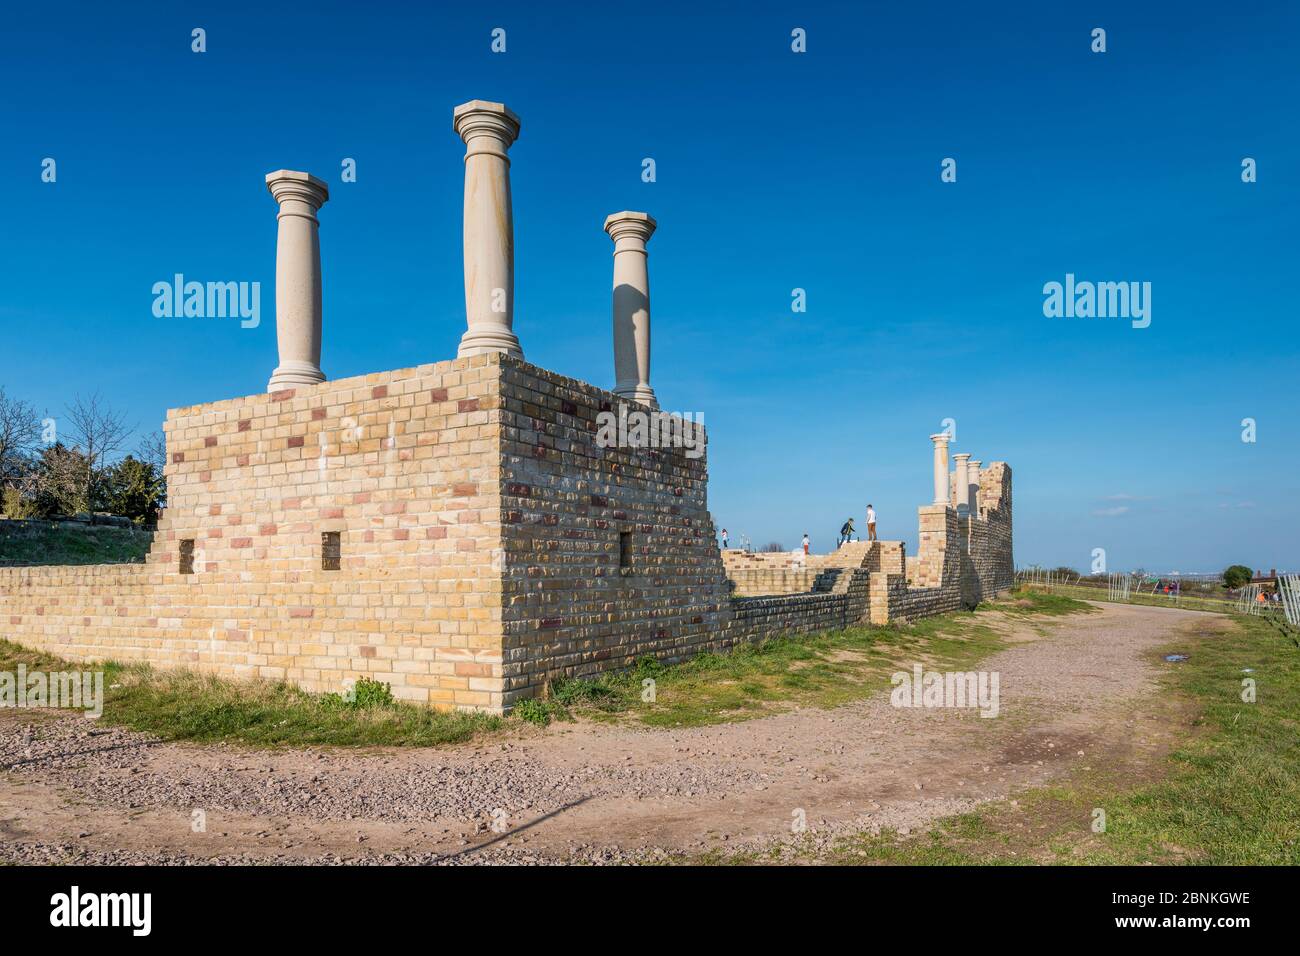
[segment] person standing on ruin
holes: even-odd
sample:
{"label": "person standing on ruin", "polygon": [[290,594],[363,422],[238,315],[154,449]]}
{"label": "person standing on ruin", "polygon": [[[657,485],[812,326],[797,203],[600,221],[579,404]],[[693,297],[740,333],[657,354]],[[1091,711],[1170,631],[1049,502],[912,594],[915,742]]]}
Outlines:
{"label": "person standing on ruin", "polygon": [[728,547],[728,532],[726,528],[721,529],[721,546],[722,550],[726,550]]}
{"label": "person standing on ruin", "polygon": [[806,557],[810,552],[810,540],[806,531],[802,538],[802,547],[803,553]]}
{"label": "person standing on ruin", "polygon": [[840,538],[838,547],[847,542],[851,542],[854,531],[853,523],[853,519],[851,516],[842,526],[840,530]]}
{"label": "person standing on ruin", "polygon": [[877,541],[876,526],[876,516],[872,504],[869,503],[866,512],[866,520],[869,538],[869,541]]}

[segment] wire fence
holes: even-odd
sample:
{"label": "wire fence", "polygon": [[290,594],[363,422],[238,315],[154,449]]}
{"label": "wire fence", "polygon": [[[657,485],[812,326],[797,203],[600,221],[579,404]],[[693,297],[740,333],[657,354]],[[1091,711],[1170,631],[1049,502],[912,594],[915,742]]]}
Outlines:
{"label": "wire fence", "polygon": [[1082,599],[1215,612],[1267,616],[1300,629],[1300,575],[1285,575],[1278,578],[1278,591],[1282,601],[1260,600],[1262,585],[1250,585],[1233,592],[1209,593],[1188,593],[1192,588],[1209,592],[1208,585],[1162,579],[1148,578],[1133,573],[1113,573],[1088,577],[1062,569],[1049,570],[1030,566],[1017,570],[1014,578],[1018,584],[1036,586],[1052,592]]}
{"label": "wire fence", "polygon": [[1033,584],[1046,586],[1063,585],[1078,582],[1081,578],[1081,574],[1059,570],[1052,570],[1034,567],[1020,569],[1015,572],[1015,581],[1020,584]]}

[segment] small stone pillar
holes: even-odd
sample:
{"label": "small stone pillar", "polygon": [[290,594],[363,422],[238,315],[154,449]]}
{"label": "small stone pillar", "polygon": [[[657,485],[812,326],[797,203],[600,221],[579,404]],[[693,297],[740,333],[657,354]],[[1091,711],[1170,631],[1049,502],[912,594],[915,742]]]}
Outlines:
{"label": "small stone pillar", "polygon": [[971,459],[968,463],[968,486],[969,490],[968,501],[970,513],[973,517],[978,516],[979,510],[980,467],[982,463],[980,460]]}
{"label": "small stone pillar", "polygon": [[965,514],[969,512],[969,490],[968,467],[969,453],[961,453],[952,455],[955,464],[954,499],[954,505],[960,514]]}
{"label": "small stone pillar", "polygon": [[949,437],[946,432],[931,435],[930,439],[934,444],[934,487],[935,495],[933,504],[937,506],[948,507],[950,498],[948,460],[948,447]]}
{"label": "small stone pillar", "polygon": [[612,310],[615,371],[615,394],[658,408],[657,399],[650,385],[650,306],[646,244],[656,229],[656,221],[646,213],[625,211],[609,215],[603,227],[615,243],[614,258]]}
{"label": "small stone pillar", "polygon": [[520,119],[503,104],[474,100],[454,108],[453,127],[466,144],[464,180],[463,233],[464,276],[467,329],[459,344],[458,357],[494,352],[503,352],[522,359],[522,351],[513,329],[513,225],[508,150],[520,133]]}
{"label": "small stone pillar", "polygon": [[320,368],[322,329],[322,290],[317,211],[329,198],[327,183],[305,172],[280,170],[265,175],[267,189],[279,204],[275,296],[279,363],[268,382],[268,392],[323,382],[326,377]]}

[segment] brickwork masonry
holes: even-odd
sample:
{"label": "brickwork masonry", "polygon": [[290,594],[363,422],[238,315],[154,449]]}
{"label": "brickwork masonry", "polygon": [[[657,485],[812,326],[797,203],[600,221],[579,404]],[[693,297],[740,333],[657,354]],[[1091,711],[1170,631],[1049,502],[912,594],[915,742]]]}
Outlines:
{"label": "brickwork masonry", "polygon": [[980,516],[960,519],[953,509],[922,507],[920,553],[909,560],[900,542],[859,542],[795,567],[754,567],[751,573],[803,575],[783,582],[784,594],[759,594],[728,576],[743,562],[720,553],[707,503],[707,455],[678,448],[599,447],[597,417],[623,401],[611,393],[496,353],[172,410],[167,419],[169,503],[145,565],[0,568],[0,623],[14,641],[77,660],[136,660],[242,678],[284,679],[312,691],[338,690],[346,679],[364,676],[391,683],[396,697],[423,704],[500,712],[558,679],[629,666],[644,654],[671,661],[773,635],[922,617],[963,606],[1010,586],[1012,578],[1010,468],[997,462],[980,472]]}

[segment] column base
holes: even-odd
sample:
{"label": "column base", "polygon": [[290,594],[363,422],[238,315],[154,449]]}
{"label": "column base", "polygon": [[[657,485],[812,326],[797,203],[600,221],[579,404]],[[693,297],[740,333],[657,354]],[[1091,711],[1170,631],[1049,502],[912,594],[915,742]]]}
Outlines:
{"label": "column base", "polygon": [[659,408],[657,398],[652,388],[648,385],[635,384],[616,386],[613,390],[614,394],[624,398],[639,402],[655,409]]}
{"label": "column base", "polygon": [[313,385],[325,381],[326,377],[319,367],[309,362],[299,361],[287,361],[282,363],[274,371],[268,383],[267,392],[273,392],[300,385]]}
{"label": "column base", "polygon": [[457,357],[466,357],[494,352],[501,352],[522,360],[523,354],[517,337],[511,329],[502,327],[471,327],[463,335],[458,348]]}

